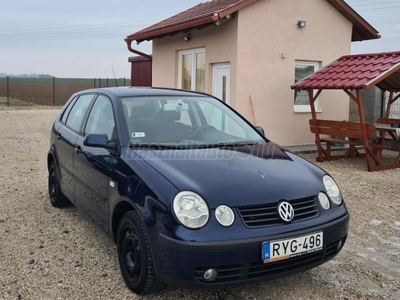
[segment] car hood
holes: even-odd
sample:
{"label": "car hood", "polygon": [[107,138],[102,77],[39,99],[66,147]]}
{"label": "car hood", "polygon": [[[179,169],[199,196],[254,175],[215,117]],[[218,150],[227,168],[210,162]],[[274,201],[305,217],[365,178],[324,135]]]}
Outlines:
{"label": "car hood", "polygon": [[322,177],[325,173],[310,163],[272,143],[267,143],[260,145],[249,145],[231,148],[192,149],[186,150],[134,150],[136,154],[161,174],[181,191],[193,191],[202,196],[213,209],[222,204],[226,204],[232,207],[258,204],[303,198],[315,195],[323,189]]}

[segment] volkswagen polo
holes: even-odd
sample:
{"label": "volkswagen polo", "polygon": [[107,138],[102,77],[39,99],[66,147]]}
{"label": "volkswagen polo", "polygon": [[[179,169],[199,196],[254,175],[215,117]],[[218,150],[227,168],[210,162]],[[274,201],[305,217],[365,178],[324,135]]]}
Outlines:
{"label": "volkswagen polo", "polygon": [[50,146],[47,159],[49,175],[48,180],[49,198],[54,207],[63,207],[72,203],[85,215],[106,230],[116,242],[121,275],[132,292],[143,294],[154,292],[165,284],[194,288],[216,288],[273,279],[313,268],[333,258],[342,248],[347,238],[349,217],[338,186],[332,177],[324,171],[267,139],[262,129],[253,126],[237,112],[221,101],[209,95],[185,91],[166,89],[124,87],[86,90],[73,95],[61,111],[52,128]]}

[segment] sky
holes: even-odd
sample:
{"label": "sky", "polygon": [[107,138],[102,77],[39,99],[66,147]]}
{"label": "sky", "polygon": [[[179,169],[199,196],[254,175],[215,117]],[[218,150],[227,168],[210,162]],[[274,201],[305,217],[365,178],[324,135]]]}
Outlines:
{"label": "sky", "polygon": [[[1,6],[0,13],[0,72],[14,75],[35,73],[42,74],[50,74],[57,77],[104,78],[113,78],[112,67],[117,78],[130,77],[130,65],[127,60],[132,54],[127,50],[124,38],[133,33],[204,1],[196,0],[149,0],[145,1],[131,0],[96,1],[92,0],[71,0],[67,1],[55,0],[20,0],[18,1],[4,1]],[[347,0],[349,4],[380,32],[382,38],[378,40],[352,43],[352,53],[364,53],[400,50],[400,0]],[[133,48],[151,54],[151,42],[145,42]]]}

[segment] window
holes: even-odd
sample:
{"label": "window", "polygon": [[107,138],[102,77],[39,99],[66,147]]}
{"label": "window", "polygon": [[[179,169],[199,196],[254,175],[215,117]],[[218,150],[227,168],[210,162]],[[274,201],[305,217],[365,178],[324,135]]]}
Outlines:
{"label": "window", "polygon": [[[195,147],[199,145],[213,145],[221,143],[237,143],[258,142],[262,141],[261,136],[229,108],[214,98],[203,96],[178,96],[136,97],[127,97],[121,98],[122,105],[128,107],[133,107],[131,113],[131,117],[125,119],[131,144],[137,145],[144,144],[163,144],[171,146],[191,147]],[[132,106],[141,102],[143,106]],[[137,109],[142,112],[136,114]]]}
{"label": "window", "polygon": [[205,92],[205,48],[199,49],[184,51],[179,52],[179,73],[178,88],[182,89],[191,90],[202,92]]}
{"label": "window", "polygon": [[[318,71],[319,67],[319,62],[314,62],[296,61],[295,66],[295,83]],[[299,90],[295,90],[294,95],[294,112],[310,112],[311,110],[308,93],[307,91]],[[318,101],[315,102],[316,109],[318,109]]]}
{"label": "window", "polygon": [[62,118],[62,123],[65,124],[70,111],[71,111],[71,110],[74,105],[76,101],[77,97],[73,99],[68,106],[64,112]]}
{"label": "window", "polygon": [[66,126],[77,132],[79,132],[83,119],[85,116],[87,110],[94,96],[93,94],[89,94],[87,95],[83,95],[79,97],[77,101],[76,101],[69,114],[66,121]]}
{"label": "window", "polygon": [[89,133],[103,133],[107,134],[108,139],[110,140],[115,126],[114,116],[113,111],[112,104],[108,97],[103,95],[99,95],[91,110],[86,124],[85,131],[84,130],[85,135]]}

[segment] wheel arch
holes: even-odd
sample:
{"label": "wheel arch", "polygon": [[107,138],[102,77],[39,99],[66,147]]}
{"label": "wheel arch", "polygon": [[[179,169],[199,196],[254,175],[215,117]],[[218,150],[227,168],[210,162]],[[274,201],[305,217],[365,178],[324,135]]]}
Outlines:
{"label": "wheel arch", "polygon": [[119,224],[121,220],[125,213],[132,210],[136,211],[133,205],[127,201],[125,200],[121,200],[115,207],[113,211],[111,225],[111,232],[115,243],[117,240],[117,236]]}
{"label": "wheel arch", "polygon": [[57,168],[58,166],[58,165],[55,152],[55,147],[56,146],[52,145],[47,155],[47,165],[48,171],[52,162],[53,164],[53,161],[56,165]]}
{"label": "wheel arch", "polygon": [[55,162],[55,158],[54,157],[51,153],[48,153],[47,158],[47,169],[49,169],[51,164],[54,162]]}

